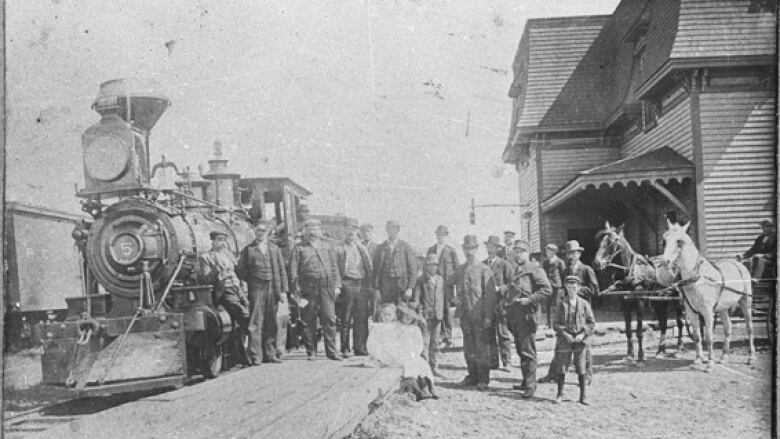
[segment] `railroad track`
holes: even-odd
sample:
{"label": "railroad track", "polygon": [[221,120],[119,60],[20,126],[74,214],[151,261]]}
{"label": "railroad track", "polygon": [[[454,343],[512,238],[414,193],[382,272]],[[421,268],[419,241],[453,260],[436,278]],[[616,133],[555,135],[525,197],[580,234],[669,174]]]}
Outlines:
{"label": "railroad track", "polygon": [[34,434],[39,433],[62,424],[70,422],[83,415],[72,415],[48,414],[51,409],[55,408],[68,403],[59,400],[58,402],[47,404],[40,407],[15,414],[11,416],[4,416],[3,421],[3,438],[10,439],[24,438]]}
{"label": "railroad track", "polygon": [[97,397],[78,399],[63,399],[46,404],[36,408],[4,417],[3,422],[3,438],[8,439],[26,438],[30,436],[47,430],[114,407],[152,395],[162,393],[170,390],[158,390],[114,395],[103,397]]}
{"label": "railroad track", "polygon": [[[157,394],[168,392],[173,389],[159,389],[148,391],[136,392],[100,397],[94,397],[78,399],[72,399],[60,398],[54,401],[29,410],[15,413],[10,416],[3,416],[2,439],[15,439],[26,438],[50,429],[111,408]],[[205,380],[198,376],[189,381],[185,386],[195,385]],[[228,375],[239,369],[224,370],[220,375]]]}

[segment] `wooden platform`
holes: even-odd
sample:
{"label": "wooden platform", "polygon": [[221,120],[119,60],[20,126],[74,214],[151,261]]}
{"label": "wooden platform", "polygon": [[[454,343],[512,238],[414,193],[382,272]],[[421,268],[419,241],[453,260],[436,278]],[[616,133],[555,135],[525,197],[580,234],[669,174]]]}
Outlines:
{"label": "wooden platform", "polygon": [[70,438],[147,438],[339,438],[349,434],[368,413],[370,403],[380,395],[398,387],[401,369],[366,367],[367,357],[357,357],[339,362],[328,360],[323,356],[316,357],[316,361],[307,361],[303,352],[292,353],[282,364],[270,364],[237,370],[214,379],[135,401],[50,429],[35,437]]}

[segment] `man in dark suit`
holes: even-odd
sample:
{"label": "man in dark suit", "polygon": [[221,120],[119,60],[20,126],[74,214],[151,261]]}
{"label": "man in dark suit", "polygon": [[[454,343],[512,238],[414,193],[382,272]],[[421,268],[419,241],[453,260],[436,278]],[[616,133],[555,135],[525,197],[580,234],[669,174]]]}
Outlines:
{"label": "man in dark suit", "polygon": [[[216,230],[209,233],[212,241],[212,249],[199,257],[196,272],[197,278],[201,284],[213,286],[217,304],[221,305],[234,321],[248,337],[250,347],[260,345],[260,339],[253,340],[254,337],[259,337],[259,331],[254,334],[249,330],[249,303],[243,290],[236,272],[236,259],[227,246],[227,232]],[[247,358],[240,360],[250,365],[259,364],[260,360],[256,358],[250,360],[248,352],[242,352]]]}
{"label": "man in dark suit", "polygon": [[304,334],[304,343],[306,347],[308,360],[312,360],[316,349],[316,330],[318,317],[323,333],[327,357],[333,360],[341,360],[335,349],[336,325],[335,300],[341,293],[342,282],[337,261],[338,257],[335,249],[322,239],[321,224],[319,220],[311,219],[306,222],[304,240],[293,249],[290,264],[290,280],[294,294],[303,298],[305,304],[301,312],[303,321],[305,325]]}
{"label": "man in dark suit", "polygon": [[566,242],[565,247],[566,260],[564,270],[562,274],[563,278],[572,275],[579,277],[581,281],[580,284],[579,295],[589,302],[594,297],[598,296],[600,291],[598,281],[594,269],[580,261],[581,255],[584,250],[576,240],[571,240]]}
{"label": "man in dark suit", "polygon": [[508,328],[505,301],[505,295],[512,281],[514,270],[513,266],[507,261],[497,256],[497,252],[501,247],[499,236],[490,236],[486,242],[488,258],[482,262],[491,269],[496,290],[496,314],[494,318],[490,336],[490,349],[491,369],[498,369],[500,356],[502,371],[509,372],[509,366],[511,362],[511,334]]}
{"label": "man in dark suit", "polygon": [[398,303],[411,300],[414,286],[416,281],[418,268],[414,252],[410,245],[398,238],[400,231],[400,223],[391,219],[387,224],[386,228],[388,239],[378,246],[374,262],[374,287],[379,290],[381,303]]}
{"label": "man in dark suit", "polygon": [[463,242],[463,250],[466,257],[466,262],[459,266],[454,277],[458,296],[452,300],[458,306],[457,315],[460,319],[463,336],[463,350],[468,370],[468,374],[461,383],[467,386],[476,385],[478,390],[484,390],[488,388],[490,369],[489,336],[496,307],[495,287],[490,268],[480,262],[476,258],[476,253],[479,245],[476,235],[465,235]]}
{"label": "man in dark suit", "polygon": [[[378,245],[373,239],[374,226],[370,223],[365,223],[360,226],[360,236],[361,244],[365,247],[368,252],[372,266],[376,256]],[[369,286],[367,287],[370,297],[369,310],[370,308],[370,316],[373,316],[378,310],[381,303],[381,297],[378,290],[374,288],[373,281],[373,272],[372,277],[369,281]]]}
{"label": "man in dark suit", "polygon": [[[774,223],[768,220],[763,220],[760,224],[762,227],[762,234],[757,237],[750,249],[741,256],[741,258],[751,258],[751,275],[753,279],[758,280],[765,278],[765,269],[774,266],[774,262],[776,258],[777,246],[777,237],[775,231]],[[775,277],[771,275],[768,277]]]}
{"label": "man in dark suit", "polygon": [[342,293],[339,305],[341,326],[340,330],[341,340],[341,352],[344,357],[350,357],[350,331],[353,327],[354,320],[354,346],[355,354],[362,356],[367,355],[366,343],[368,335],[368,322],[371,300],[373,295],[370,289],[372,278],[372,263],[367,249],[358,242],[358,222],[353,219],[346,219],[346,237],[344,242],[338,249],[338,261],[339,269],[342,280]]}
{"label": "man in dark suit", "polygon": [[244,248],[241,252],[236,269],[239,278],[247,283],[250,308],[249,326],[251,335],[248,353],[250,361],[258,365],[260,361],[268,363],[281,363],[281,350],[285,346],[277,346],[277,307],[283,296],[287,294],[288,289],[288,279],[281,250],[275,245],[268,241],[269,223],[261,218],[255,226],[255,240]]}
{"label": "man in dark suit", "polygon": [[448,232],[448,228],[443,225],[439,225],[435,232],[437,243],[430,247],[426,253],[427,255],[434,254],[439,258],[438,274],[445,280],[445,293],[444,312],[441,331],[441,335],[442,341],[445,347],[450,347],[452,343],[452,316],[450,310],[450,301],[454,296],[454,285],[449,281],[457,270],[459,263],[455,248],[446,243]]}
{"label": "man in dark suit", "polygon": [[530,260],[530,252],[531,246],[528,242],[521,240],[516,240],[513,249],[513,255],[516,266],[512,283],[508,292],[507,303],[507,315],[509,326],[514,338],[517,351],[520,357],[523,382],[519,385],[513,385],[513,389],[524,390],[522,397],[529,398],[534,395],[536,388],[536,374],[537,356],[535,342],[535,336],[537,328],[537,317],[539,306],[546,302],[552,291],[544,271],[538,263]]}
{"label": "man in dark suit", "polygon": [[552,288],[553,292],[546,305],[547,322],[547,326],[551,328],[552,318],[552,314],[557,308],[558,302],[560,298],[563,287],[563,272],[565,268],[565,264],[557,255],[558,247],[554,244],[550,243],[545,248],[546,254],[546,258],[542,264],[543,269],[544,269]]}

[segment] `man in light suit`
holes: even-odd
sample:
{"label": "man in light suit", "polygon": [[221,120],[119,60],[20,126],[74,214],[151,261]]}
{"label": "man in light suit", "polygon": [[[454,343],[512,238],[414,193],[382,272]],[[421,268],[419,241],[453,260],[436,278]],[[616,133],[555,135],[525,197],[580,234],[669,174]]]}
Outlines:
{"label": "man in light suit", "polygon": [[372,263],[368,251],[358,240],[358,222],[353,219],[346,219],[346,237],[344,242],[338,249],[338,264],[342,282],[342,294],[337,304],[340,311],[341,354],[345,357],[350,357],[350,331],[354,326],[354,354],[361,356],[367,355],[366,343],[368,335],[368,321],[371,303],[373,296],[371,289],[372,273]]}

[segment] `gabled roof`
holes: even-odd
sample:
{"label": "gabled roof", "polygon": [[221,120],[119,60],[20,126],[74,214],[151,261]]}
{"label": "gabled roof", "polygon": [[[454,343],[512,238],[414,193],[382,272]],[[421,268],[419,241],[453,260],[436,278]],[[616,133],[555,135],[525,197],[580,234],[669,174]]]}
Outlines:
{"label": "gabled roof", "polygon": [[682,0],[679,11],[679,23],[670,58],[701,58],[776,55],[776,18],[777,0],[734,0],[724,1],[702,0]]}
{"label": "gabled roof", "polygon": [[[776,17],[777,0],[622,0],[611,16],[570,17],[529,20],[515,58],[515,76],[510,95],[521,99],[516,126],[511,128],[513,135],[544,131],[561,131],[567,129],[604,129],[607,122],[634,108],[638,97],[646,92],[675,69],[727,65],[776,63]],[[641,72],[634,60],[636,53],[641,53]],[[515,145],[511,138],[503,156],[509,157],[508,151]]]}
{"label": "gabled roof", "polygon": [[[528,42],[521,41],[519,50],[528,50],[527,55],[518,53],[516,59],[524,62],[516,76],[523,76],[526,82],[523,86],[522,95],[523,103],[521,113],[517,122],[517,127],[533,127],[539,125],[587,53],[591,50],[594,40],[602,31],[610,16],[587,16],[583,17],[565,17],[527,20],[524,36]],[[592,121],[591,115],[582,112],[581,119],[585,122]]]}
{"label": "gabled roof", "polygon": [[638,184],[646,181],[652,183],[659,181],[666,183],[672,180],[681,181],[694,178],[695,168],[692,163],[669,147],[663,147],[642,155],[630,158],[623,159],[582,171],[569,183],[541,203],[542,210],[546,212],[556,207],[573,196],[589,187],[598,188],[602,186],[613,187],[617,184],[625,185],[631,182]]}

